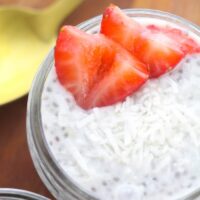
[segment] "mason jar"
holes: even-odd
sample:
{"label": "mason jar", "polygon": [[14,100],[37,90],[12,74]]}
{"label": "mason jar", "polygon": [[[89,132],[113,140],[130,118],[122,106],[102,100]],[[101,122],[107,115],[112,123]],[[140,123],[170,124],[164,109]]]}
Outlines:
{"label": "mason jar", "polygon": [[3,200],[51,200],[47,198],[35,193],[23,190],[10,188],[0,188],[0,199]]}
{"label": "mason jar", "polygon": [[[96,198],[91,195],[77,185],[68,174],[65,173],[53,155],[47,143],[43,129],[43,126],[41,118],[41,97],[43,90],[44,85],[50,71],[53,66],[54,68],[54,48],[49,53],[44,61],[40,67],[36,76],[33,82],[31,90],[29,94],[28,102],[27,117],[27,131],[29,148],[32,158],[33,162],[38,173],[42,180],[46,186],[56,199],[65,200],[95,200]],[[134,19],[141,18],[150,21],[156,19],[160,20],[161,23],[167,23],[169,22],[182,29],[186,30],[196,36],[200,38],[200,28],[188,21],[180,17],[168,13],[155,10],[141,9],[127,9],[123,11],[129,16]],[[77,26],[80,29],[87,32],[92,33],[98,32],[100,28],[100,23],[103,16],[97,16],[82,23]],[[183,196],[181,199],[193,199],[200,194],[200,188],[191,193]]]}

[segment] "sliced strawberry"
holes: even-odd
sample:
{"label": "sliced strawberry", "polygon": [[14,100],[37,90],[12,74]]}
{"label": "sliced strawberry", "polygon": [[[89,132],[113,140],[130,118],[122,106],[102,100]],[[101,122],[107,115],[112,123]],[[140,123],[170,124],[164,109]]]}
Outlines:
{"label": "sliced strawberry", "polygon": [[174,68],[181,60],[185,55],[193,53],[199,52],[200,47],[193,39],[189,38],[187,34],[180,30],[175,28],[165,27],[158,27],[154,25],[151,25],[146,27],[148,28],[134,41],[135,46],[133,54],[148,66],[150,73],[150,77],[157,77]]}
{"label": "sliced strawberry", "polygon": [[111,4],[104,12],[101,24],[101,32],[111,39],[117,42],[126,48],[127,50],[132,51],[134,47],[134,41],[135,37],[139,34],[142,28],[142,26],[134,20],[129,17],[122,12],[119,7],[115,6],[116,5]]}
{"label": "sliced strawberry", "polygon": [[141,86],[148,78],[148,73],[146,69],[146,66],[133,57],[124,49],[119,45],[100,34],[91,35],[83,32],[74,27],[66,26],[62,28],[57,40],[55,51],[55,65],[58,78],[63,86],[72,93],[78,105],[85,109],[110,105],[119,101],[121,101],[127,96],[131,94]]}
{"label": "sliced strawberry", "polygon": [[174,39],[170,37],[164,33],[160,31],[155,30],[147,29],[135,40],[135,48],[133,54],[143,62],[147,64],[150,73],[150,77],[157,77],[174,68],[184,55],[184,54],[179,47]]}
{"label": "sliced strawberry", "polygon": [[112,5],[106,9],[104,13],[101,25],[101,32],[113,40],[117,42],[127,49],[131,54],[135,56],[140,60],[147,65],[150,73],[150,77],[157,77],[161,75],[175,67],[185,55],[200,52],[200,45],[198,44],[184,32],[180,30],[175,28],[165,27],[159,27],[152,25],[145,27],[136,22],[132,19],[124,14],[118,7]]}
{"label": "sliced strawberry", "polygon": [[102,106],[111,105],[117,102],[124,100],[128,96],[141,87],[148,78],[148,72],[145,65],[138,60],[132,56],[125,50],[119,46],[113,48],[116,48],[116,54],[112,63],[108,71],[102,77],[101,81],[95,83],[87,98],[87,108],[95,107],[96,106],[100,107]]}
{"label": "sliced strawberry", "polygon": [[186,33],[185,32],[173,27],[165,26],[167,27],[160,27],[153,25],[149,25],[148,24],[147,29],[149,29],[156,32],[162,32],[168,36],[168,37],[173,38],[173,40],[177,42],[177,44],[183,53],[186,54],[199,53],[200,51],[200,44],[199,44]]}
{"label": "sliced strawberry", "polygon": [[93,84],[93,78],[96,72],[97,66],[98,68],[99,56],[97,52],[95,55],[95,51],[98,51],[96,43],[95,38],[90,36],[74,27],[70,26],[66,26],[61,29],[58,37],[55,49],[55,65],[58,78],[63,86],[69,91],[73,94],[76,100],[80,105],[84,104],[84,100]]}

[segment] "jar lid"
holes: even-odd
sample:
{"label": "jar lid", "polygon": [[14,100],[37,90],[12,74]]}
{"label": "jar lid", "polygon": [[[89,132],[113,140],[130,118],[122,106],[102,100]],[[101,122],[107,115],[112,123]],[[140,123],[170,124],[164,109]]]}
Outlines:
{"label": "jar lid", "polygon": [[51,200],[38,194],[23,190],[10,188],[0,188],[0,199],[3,200]]}

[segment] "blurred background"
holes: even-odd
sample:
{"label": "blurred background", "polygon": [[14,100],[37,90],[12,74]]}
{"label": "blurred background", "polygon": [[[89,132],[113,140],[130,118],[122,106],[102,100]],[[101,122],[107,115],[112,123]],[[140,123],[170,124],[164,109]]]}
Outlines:
{"label": "blurred background", "polygon": [[0,0],[0,93],[0,187],[11,187],[29,190],[43,195],[53,199],[41,181],[34,168],[29,153],[26,138],[26,129],[25,125],[26,113],[27,95],[32,79],[40,64],[51,47],[53,47],[58,29],[63,24],[75,25],[85,20],[102,13],[107,6],[112,2],[122,8],[148,8],[166,11],[179,15],[199,25],[200,25],[200,0],[107,0],[15,0]]}

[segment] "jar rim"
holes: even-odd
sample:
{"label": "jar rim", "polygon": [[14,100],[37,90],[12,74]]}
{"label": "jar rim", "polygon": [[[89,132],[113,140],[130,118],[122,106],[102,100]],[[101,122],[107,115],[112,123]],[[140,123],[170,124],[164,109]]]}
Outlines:
{"label": "jar rim", "polygon": [[19,189],[9,188],[0,188],[0,198],[2,197],[3,199],[3,196],[6,200],[6,198],[10,199],[12,198],[22,200],[51,200],[47,198],[38,194],[28,191]]}
{"label": "jar rim", "polygon": [[[43,181],[48,179],[50,177],[45,177],[46,175],[44,169],[48,171],[48,176],[53,177],[53,179],[64,191],[66,191],[73,196],[79,195],[80,199],[96,199],[83,190],[77,185],[74,182],[64,171],[58,164],[49,147],[46,140],[42,125],[41,114],[41,97],[43,89],[44,84],[49,72],[54,64],[54,49],[51,49],[49,53],[44,61],[40,67],[34,79],[29,95],[28,99],[27,114],[27,132],[30,154],[31,152],[32,159],[37,170]],[[128,15],[132,17],[142,17],[160,19],[164,21],[168,21],[172,23],[177,24],[184,27],[200,37],[200,27],[185,19],[179,16],[170,13],[157,10],[147,9],[136,9],[124,9],[123,11]],[[99,26],[102,16],[103,15],[99,15],[83,22],[76,26],[80,29],[86,31],[90,30],[92,26]],[[193,198],[200,194],[200,186],[194,191],[181,198],[185,199]],[[51,192],[56,196],[55,191],[52,187],[55,187],[52,185],[50,186],[46,185]],[[43,168],[43,174],[39,171],[41,170],[37,168]],[[67,184],[71,185],[71,188],[66,188]],[[41,159],[38,162],[38,156]],[[40,162],[42,161],[41,165],[37,163]],[[34,154],[38,155],[36,158]]]}

